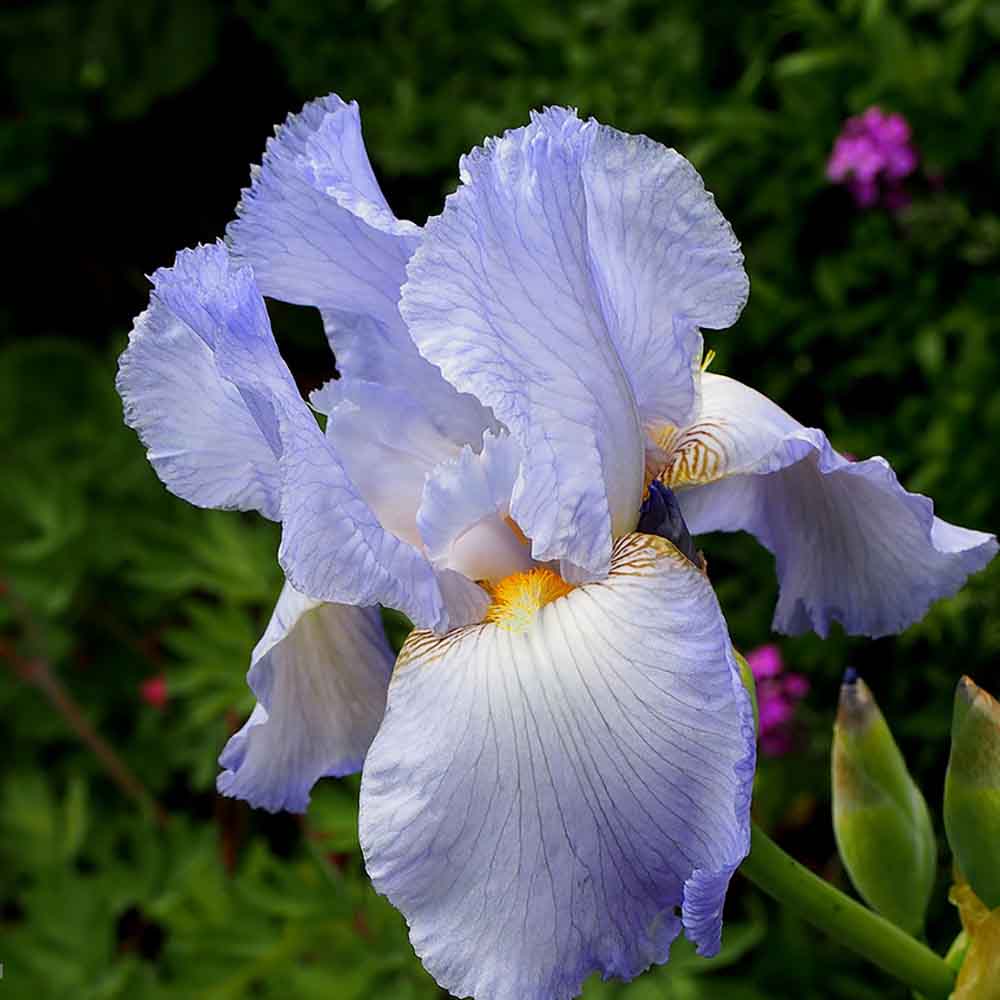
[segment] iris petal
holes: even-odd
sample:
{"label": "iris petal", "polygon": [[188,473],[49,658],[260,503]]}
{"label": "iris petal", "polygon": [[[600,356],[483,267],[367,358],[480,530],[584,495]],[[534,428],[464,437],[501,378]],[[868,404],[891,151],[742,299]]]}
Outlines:
{"label": "iris petal", "polygon": [[442,377],[440,370],[420,355],[399,315],[389,322],[382,322],[369,315],[360,315],[324,310],[322,314],[327,337],[336,358],[337,368],[346,378],[376,384],[394,392],[405,392],[420,404],[428,421],[443,434],[460,446],[467,443],[478,449],[485,429],[498,430],[499,425],[490,411],[469,393],[461,393]]}
{"label": "iris petal", "polygon": [[519,538],[508,521],[510,500],[520,459],[520,450],[508,433],[487,434],[479,455],[467,446],[449,461],[438,465],[426,479],[417,519],[428,556],[435,565],[448,566],[474,579],[498,580],[512,573],[530,568],[530,552],[523,538]]}
{"label": "iris petal", "polygon": [[[350,478],[383,527],[410,544],[423,549],[426,540],[418,526],[418,514],[426,488],[425,483],[441,476],[437,470],[449,468],[461,452],[463,434],[479,432],[475,448],[482,449],[483,430],[475,415],[466,424],[459,420],[448,423],[428,408],[426,398],[419,399],[406,390],[348,377],[330,382],[311,396],[312,404],[328,414],[327,435]],[[485,593],[473,582],[454,571],[469,568],[450,564],[446,559],[431,558],[444,599],[448,628],[480,620],[487,604]],[[440,531],[466,530],[470,525],[459,520],[460,511],[453,507],[438,508]],[[469,444],[463,446],[477,465],[480,459]],[[466,510],[471,497],[467,492],[460,497]]]}
{"label": "iris petal", "polygon": [[420,231],[414,224],[395,219],[377,184],[363,142],[358,106],[332,94],[307,104],[299,114],[290,116],[267,145],[262,164],[256,169],[227,234],[237,257],[251,264],[263,293],[281,300],[375,317],[387,323],[397,319],[396,304],[407,261]]}
{"label": "iris petal", "polygon": [[311,601],[286,583],[264,635],[253,652],[248,681],[259,701],[246,725],[230,739],[219,760],[225,770],[217,778],[220,793],[249,801],[251,805],[269,810],[305,811],[311,787],[321,777],[342,775],[358,771],[384,714],[386,690],[395,658],[383,631],[378,608],[363,608]]}
{"label": "iris petal", "polygon": [[[463,442],[453,440],[444,427],[433,422],[423,402],[408,391],[346,376],[328,383],[309,397],[314,406],[328,415],[326,432],[351,478],[385,527],[418,547],[421,543],[416,518],[427,475],[436,465],[454,458]],[[482,429],[476,446],[481,447]]]}
{"label": "iris petal", "polygon": [[931,499],[905,490],[883,457],[853,463],[836,452],[820,430],[803,427],[766,397],[731,379],[706,373],[703,380],[703,403],[699,419],[685,430],[666,434],[671,457],[663,478],[674,489],[691,532],[747,530],[775,555],[780,589],[773,627],[791,635],[813,629],[824,636],[835,619],[850,633],[876,637],[899,632],[920,619],[935,600],[953,595],[971,574],[985,567],[998,550],[994,536],[961,528],[935,517]]}
{"label": "iris petal", "polygon": [[380,603],[401,609],[419,624],[442,628],[448,621],[439,585],[430,564],[418,550],[385,530],[358,491],[300,395],[274,341],[264,304],[250,268],[233,263],[224,246],[217,244],[179,253],[174,267],[154,274],[154,296],[174,317],[193,331],[212,353],[217,372],[234,386],[278,462],[281,478],[280,517],[283,527],[279,559],[288,578],[300,591],[331,602],[364,605]]}
{"label": "iris petal", "polygon": [[277,299],[319,307],[341,373],[415,392],[434,414],[441,411],[463,423],[479,424],[480,434],[490,418],[474,398],[460,394],[418,353],[399,316],[397,305],[407,262],[419,240],[420,228],[395,218],[379,188],[364,147],[358,106],[331,95],[307,104],[300,114],[290,116],[267,146],[266,154],[237,210],[239,217],[227,230],[236,257],[251,264],[262,292]]}
{"label": "iris petal", "polygon": [[603,125],[597,129],[583,167],[587,206],[588,241],[608,326],[630,380],[643,423],[647,426],[662,422],[685,423],[696,409],[702,343],[699,328],[723,329],[735,322],[747,301],[749,286],[738,241],[694,167],[682,155],[644,136],[631,135]]}
{"label": "iris petal", "polygon": [[590,142],[586,126],[570,113],[554,109],[462,159],[463,186],[448,199],[444,213],[427,224],[425,237],[410,264],[400,309],[420,350],[458,389],[475,394],[510,430],[524,451],[512,507],[513,515],[529,537],[537,560],[565,558],[597,575],[607,571],[612,535],[633,528],[641,497],[643,469],[641,429],[631,388],[608,331],[591,273],[586,231],[586,199],[580,168]]}
{"label": "iris petal", "polygon": [[127,348],[120,358],[116,385],[125,407],[125,422],[135,430],[147,447],[147,457],[164,484],[179,497],[201,507],[259,511],[273,520],[279,517],[280,473],[277,456],[235,385],[220,375],[212,347],[154,296],[149,308],[136,319]]}
{"label": "iris petal", "polygon": [[748,850],[750,790],[754,763],[753,720],[721,613],[708,581],[666,541],[634,534],[617,542],[609,579],[577,588],[541,608],[522,631],[485,623],[439,637],[416,631],[405,645],[390,685],[386,717],[364,765],[360,821],[362,846],[373,883],[406,915],[415,949],[440,984],[455,994],[485,1000],[562,1000],[575,996],[591,971],[630,979],[652,963],[664,962],[682,923],[706,955],[718,948],[722,900],[729,876]]}
{"label": "iris petal", "polygon": [[647,139],[626,135],[557,107],[533,116],[531,124],[488,142],[462,160],[462,188],[448,199],[444,213],[431,221],[409,266],[400,309],[420,350],[458,388],[475,394],[510,430],[524,451],[511,509],[531,541],[538,560],[561,559],[596,577],[607,571],[611,540],[634,528],[643,486],[642,427],[659,419],[687,419],[696,404],[701,344],[699,325],[724,326],[734,319],[746,298],[746,280],[736,240],[692,167],[677,154]]}
{"label": "iris petal", "polygon": [[[291,116],[268,144],[266,155],[238,209],[239,217],[228,230],[235,257],[251,264],[263,293],[290,302],[319,306],[340,373],[355,381],[373,383],[393,392],[405,392],[423,408],[425,419],[458,444],[480,445],[484,429],[497,426],[491,415],[472,395],[461,394],[441,377],[440,371],[420,356],[398,313],[397,304],[406,264],[421,234],[418,226],[395,219],[379,188],[363,145],[358,107],[331,95],[308,104],[300,114]],[[379,408],[368,406],[364,414],[380,420]]]}

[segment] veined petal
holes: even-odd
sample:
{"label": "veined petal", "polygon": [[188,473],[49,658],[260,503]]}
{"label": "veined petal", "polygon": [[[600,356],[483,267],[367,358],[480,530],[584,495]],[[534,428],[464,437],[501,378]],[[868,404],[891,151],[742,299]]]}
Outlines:
{"label": "veined petal", "polygon": [[418,550],[385,530],[352,481],[300,395],[274,341],[264,304],[250,268],[235,263],[221,243],[179,253],[174,267],[154,274],[155,297],[180,321],[196,333],[212,353],[218,373],[233,384],[278,461],[281,478],[280,517],[283,527],[279,559],[288,578],[298,590],[330,602],[363,605],[379,603],[400,609],[422,625],[441,628],[448,624],[441,593],[430,564]]}
{"label": "veined petal", "polygon": [[587,202],[581,171],[593,129],[568,112],[555,108],[462,159],[462,187],[447,200],[444,213],[427,224],[422,242],[409,265],[400,308],[418,348],[458,389],[475,394],[509,429],[524,451],[511,511],[531,540],[537,560],[566,559],[599,576],[608,570],[612,538],[635,527],[643,486],[642,430],[632,389],[607,327],[592,274],[587,233]]}
{"label": "veined petal", "polygon": [[147,448],[147,458],[169,491],[199,507],[258,511],[272,520],[279,518],[280,476],[278,458],[235,385],[220,375],[212,347],[158,299],[155,290],[150,305],[136,320],[127,347],[120,358],[116,386],[124,404],[125,422],[136,431]]}
{"label": "veined petal", "polygon": [[[455,434],[478,433],[474,447],[482,449],[483,430],[478,418],[446,424],[442,414],[429,411],[425,398],[418,399],[409,391],[349,377],[332,381],[312,394],[311,401],[317,409],[328,414],[327,435],[352,482],[377,516],[380,524],[395,536],[423,551],[425,543],[418,528],[418,512],[428,478],[436,467],[450,463],[460,452],[461,438],[455,440]],[[433,569],[442,594],[448,628],[481,620],[489,599],[480,587],[443,561],[436,561]],[[467,443],[464,448],[475,454]]]}
{"label": "veined petal", "polygon": [[385,529],[344,470],[330,441],[323,434],[305,405],[281,412],[283,485],[281,515],[283,529],[278,561],[295,586],[333,602],[365,605],[377,602],[404,612],[415,622],[437,629],[448,628],[449,618],[438,581],[428,560],[417,548]]}
{"label": "veined petal", "polygon": [[358,106],[332,94],[307,104],[299,115],[291,115],[267,145],[262,164],[254,173],[237,211],[239,217],[227,231],[237,257],[251,264],[263,293],[290,302],[375,316],[387,322],[397,321],[396,304],[407,261],[420,231],[414,224],[395,219],[376,182],[363,142]]}
{"label": "veined petal", "polygon": [[475,393],[508,426],[525,451],[512,511],[531,539],[537,560],[560,559],[594,576],[606,571],[611,538],[633,529],[642,489],[637,430],[666,421],[683,424],[696,409],[702,344],[699,328],[731,325],[745,302],[748,287],[737,240],[692,166],[678,154],[644,137],[630,136],[555,107],[470,154],[462,163],[463,187],[447,201],[444,214],[428,223],[423,241],[408,268],[401,309],[420,350],[459,388]]}
{"label": "veined petal", "polygon": [[674,489],[691,532],[747,530],[775,555],[780,593],[772,627],[793,634],[813,629],[824,636],[835,619],[850,633],[876,637],[899,632],[920,619],[935,600],[953,595],[971,574],[983,568],[998,551],[993,535],[961,528],[935,517],[931,499],[905,490],[882,457],[852,463],[835,451],[821,431],[804,427],[765,397],[733,379],[707,374],[703,377],[703,402],[699,420],[681,432],[668,431],[663,439],[670,456],[663,480]]}
{"label": "veined petal", "polygon": [[451,459],[440,464],[427,476],[417,517],[418,526],[429,558],[437,566],[447,566],[472,579],[497,581],[513,573],[528,569],[532,564],[529,548],[523,536],[519,537],[509,521],[510,501],[521,457],[520,448],[509,434],[503,432],[497,435],[487,432],[479,455],[467,445]]}
{"label": "veined petal", "polygon": [[384,634],[378,607],[362,608],[309,600],[286,582],[264,635],[253,652],[248,681],[259,701],[245,726],[229,740],[219,759],[224,770],[217,779],[219,793],[244,799],[257,808],[304,812],[312,785],[322,776],[339,776],[359,770],[384,714],[386,691],[395,658]]}
{"label": "veined petal", "polygon": [[[408,391],[350,377],[329,382],[309,397],[316,408],[328,414],[327,434],[350,477],[384,526],[417,547],[422,544],[417,525],[417,516],[426,477],[434,467],[457,456],[462,442],[453,441],[442,428],[433,422],[422,401]],[[481,430],[476,448],[483,446]]]}
{"label": "veined petal", "polygon": [[401,318],[397,315],[393,322],[383,322],[369,315],[354,315],[325,309],[322,313],[327,338],[335,355],[338,369],[346,378],[380,385],[389,390],[405,392],[420,404],[426,418],[439,432],[457,445],[471,444],[478,452],[484,430],[498,431],[499,425],[492,413],[470,394],[460,392],[443,377],[439,369],[420,355]]}
{"label": "veined petal", "polygon": [[490,414],[471,396],[459,393],[418,353],[398,313],[397,304],[407,261],[419,239],[420,228],[395,218],[379,188],[364,148],[358,106],[331,95],[310,103],[278,129],[237,210],[239,217],[227,230],[236,256],[252,265],[263,294],[295,303],[319,306],[341,373],[412,392],[435,419],[444,417],[466,441],[474,441],[491,422]]}
{"label": "veined petal", "polygon": [[457,630],[441,638],[417,631],[406,641],[391,682],[386,717],[365,761],[359,826],[371,880],[406,915],[414,947],[433,976],[453,994],[484,1000],[565,1000],[576,995],[592,970],[627,979],[665,959],[682,923],[706,955],[718,948],[724,892],[731,873],[747,853],[754,746],[752,713],[717,601],[706,578],[663,539],[631,534],[616,543],[609,579],[577,588],[541,608],[521,631],[490,623]]}
{"label": "veined petal", "polygon": [[684,157],[645,136],[628,134],[600,125],[582,167],[587,203],[588,241],[608,326],[629,377],[644,426],[686,423],[696,412],[702,345],[699,328],[723,329],[735,322],[747,301],[749,286],[738,241],[694,167]]}

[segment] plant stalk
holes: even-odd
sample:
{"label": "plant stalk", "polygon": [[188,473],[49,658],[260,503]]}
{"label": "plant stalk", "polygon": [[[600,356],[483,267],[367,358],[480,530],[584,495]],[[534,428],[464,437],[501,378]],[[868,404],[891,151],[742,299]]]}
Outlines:
{"label": "plant stalk", "polygon": [[740,868],[741,873],[763,891],[839,942],[867,959],[924,996],[928,1000],[947,1000],[954,988],[955,973],[941,957],[891,923],[852,899],[798,863],[754,824],[752,828],[750,853]]}

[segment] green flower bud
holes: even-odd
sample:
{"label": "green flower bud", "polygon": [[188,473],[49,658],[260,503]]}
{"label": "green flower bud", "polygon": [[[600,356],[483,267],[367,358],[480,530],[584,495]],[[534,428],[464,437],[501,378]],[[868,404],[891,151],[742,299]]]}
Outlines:
{"label": "green flower bud", "polygon": [[961,871],[977,896],[988,909],[1000,908],[1000,704],[967,677],[963,677],[957,687],[954,708],[951,751],[945,783],[944,820],[950,846]]}
{"label": "green flower bud", "polygon": [[931,820],[924,798],[908,773],[905,762],[868,687],[852,669],[845,672],[834,730],[832,762],[833,822],[838,851],[856,890],[871,907],[909,934],[920,935],[936,873],[937,850]]}

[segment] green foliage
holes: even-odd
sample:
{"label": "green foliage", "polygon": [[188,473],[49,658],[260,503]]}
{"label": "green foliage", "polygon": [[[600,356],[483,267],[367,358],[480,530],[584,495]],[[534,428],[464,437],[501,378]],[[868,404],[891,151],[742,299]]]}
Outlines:
{"label": "green foliage", "polygon": [[54,151],[68,137],[85,133],[107,121],[142,115],[154,101],[192,83],[208,70],[215,55],[220,8],[193,0],[152,0],[143,4],[121,0],[92,0],[83,4],[67,0],[51,1],[0,11],[0,43],[7,57],[2,80],[19,113],[0,119],[0,159],[5,164],[0,176],[0,207],[15,201],[47,178]]}
{"label": "green foliage", "polygon": [[[247,516],[197,511],[165,493],[126,427],[113,388],[114,361],[137,303],[138,274],[166,260],[176,240],[205,238],[205,218],[220,230],[238,194],[210,207],[192,190],[151,190],[143,204],[117,204],[116,192],[74,188],[75,157],[129,156],[139,122],[156,138],[156,157],[228,162],[233,178],[246,177],[246,151],[205,145],[216,123],[171,118],[180,101],[195,115],[206,94],[247,118],[258,113],[239,104],[244,81],[260,72],[276,80],[288,110],[329,89],[360,101],[372,160],[400,214],[423,219],[455,183],[458,154],[545,103],[569,103],[625,130],[647,132],[692,157],[743,242],[753,289],[749,306],[735,329],[709,338],[720,370],[752,383],[854,455],[886,454],[909,488],[932,494],[943,517],[990,531],[1000,521],[1000,486],[993,472],[1000,423],[999,221],[995,198],[1000,112],[1000,6],[993,0],[781,0],[763,5],[617,0],[562,5],[524,0],[185,3],[51,0],[0,11],[4,91],[0,127],[0,200],[29,219],[50,201],[97,197],[163,244],[109,281],[117,297],[99,341],[48,326],[46,300],[27,304],[39,321],[0,351],[0,660],[4,763],[0,779],[0,962],[12,997],[438,997],[409,948],[402,919],[366,885],[355,831],[357,780],[323,782],[305,821],[265,816],[213,796],[217,752],[252,706],[243,673],[279,588],[276,526]],[[842,668],[852,662],[867,676],[919,784],[933,791],[943,778],[952,690],[963,671],[988,680],[1000,649],[1000,569],[991,569],[898,640],[782,639],[785,661],[813,681],[796,755],[762,762],[755,807],[795,854],[838,879],[827,797],[829,732]],[[901,998],[904,993],[789,916],[767,907],[738,880],[731,895],[723,955],[709,964],[678,943],[672,963],[627,985],[590,981],[587,998]],[[906,212],[860,211],[824,178],[824,164],[843,119],[875,102],[909,117],[923,162]],[[772,560],[747,537],[713,537],[704,545],[736,645],[745,650],[766,640],[776,594]],[[40,688],[29,666],[39,658],[170,817],[164,827],[130,798]],[[328,362],[303,325],[290,341],[296,372],[311,382]],[[957,930],[940,883],[932,901],[928,937],[942,949]],[[142,681],[165,675],[169,699],[161,711],[140,699]],[[390,613],[386,623],[397,646],[407,626]],[[258,151],[275,116],[260,111]],[[4,320],[21,290],[8,288],[0,316]],[[279,338],[293,314],[277,311]],[[79,302],[84,318],[100,304]]]}

